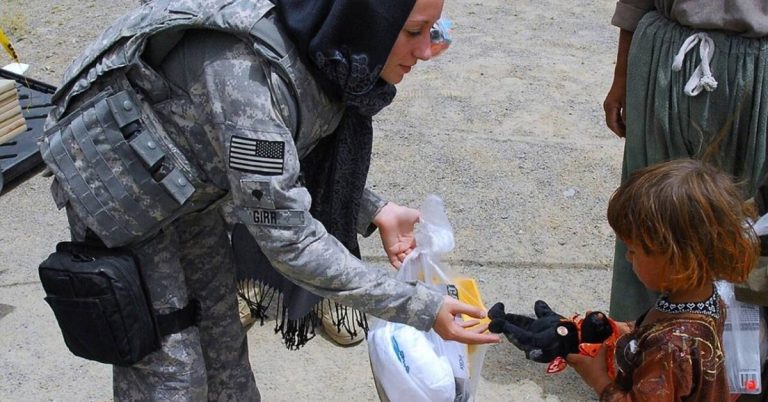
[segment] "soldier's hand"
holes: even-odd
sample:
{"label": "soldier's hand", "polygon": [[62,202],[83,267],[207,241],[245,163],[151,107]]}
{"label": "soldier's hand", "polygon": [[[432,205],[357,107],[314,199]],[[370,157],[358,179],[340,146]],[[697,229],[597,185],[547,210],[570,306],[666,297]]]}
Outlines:
{"label": "soldier's hand", "polygon": [[452,340],[467,344],[477,344],[500,343],[500,335],[487,333],[487,325],[475,326],[478,321],[471,321],[463,322],[455,320],[455,316],[459,314],[465,314],[478,319],[485,318],[485,311],[477,307],[472,306],[459,301],[449,296],[444,296],[443,303],[439,311],[433,326],[436,333],[446,340]]}
{"label": "soldier's hand", "polygon": [[398,270],[406,257],[415,247],[414,225],[419,219],[419,210],[401,206],[389,201],[374,218],[373,222],[378,228],[382,241],[383,247],[391,263]]}

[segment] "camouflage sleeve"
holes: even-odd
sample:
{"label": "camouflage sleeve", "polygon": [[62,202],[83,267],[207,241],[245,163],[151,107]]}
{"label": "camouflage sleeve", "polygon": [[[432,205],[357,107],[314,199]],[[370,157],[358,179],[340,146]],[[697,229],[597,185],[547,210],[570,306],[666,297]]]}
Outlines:
{"label": "camouflage sleeve", "polygon": [[[421,284],[405,283],[393,279],[386,271],[366,266],[347,251],[339,241],[327,233],[323,225],[308,213],[312,201],[307,190],[298,183],[299,167],[298,153],[292,137],[275,108],[262,63],[249,47],[235,40],[228,43],[212,43],[208,39],[194,43],[194,52],[198,53],[209,43],[212,50],[206,57],[199,74],[188,86],[188,92],[196,105],[209,105],[211,129],[218,137],[215,142],[222,147],[221,152],[228,167],[228,177],[238,219],[247,225],[262,250],[276,268],[293,281],[319,295],[387,320],[405,323],[420,329],[430,329],[442,302],[442,296]],[[187,55],[184,69],[188,69],[191,58]],[[363,204],[370,210],[375,202]]]}
{"label": "camouflage sleeve", "polygon": [[358,233],[366,237],[370,236],[377,229],[373,222],[374,218],[378,213],[388,202],[370,189],[366,188],[362,195],[360,203],[360,208],[357,219],[357,229]]}

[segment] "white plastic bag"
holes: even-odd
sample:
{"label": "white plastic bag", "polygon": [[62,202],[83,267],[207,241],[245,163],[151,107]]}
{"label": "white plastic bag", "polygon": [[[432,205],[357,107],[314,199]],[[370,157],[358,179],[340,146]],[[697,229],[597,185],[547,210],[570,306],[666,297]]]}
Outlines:
{"label": "white plastic bag", "polygon": [[761,346],[765,341],[765,325],[760,306],[740,302],[735,299],[733,284],[725,281],[717,281],[717,290],[727,307],[725,326],[723,336],[723,346],[725,357],[725,366],[729,384],[730,392],[734,394],[759,394],[761,390]]}
{"label": "white plastic bag", "polygon": [[[727,307],[727,312],[723,335],[723,346],[725,357],[725,367],[728,378],[730,391],[733,394],[759,394],[761,390],[761,373],[762,363],[765,359],[766,349],[766,325],[760,306],[741,302],[735,299],[734,284],[724,281],[716,282],[717,290]],[[761,216],[757,222],[748,222],[758,236],[764,236],[768,234],[768,214]]]}
{"label": "white plastic bag", "polygon": [[768,214],[767,214],[760,217],[757,222],[754,223],[752,227],[758,236],[763,236],[768,235]]}
{"label": "white plastic bag", "polygon": [[[432,330],[424,332],[403,324],[389,322],[377,319],[372,324],[368,336],[369,357],[380,398],[385,401],[400,402],[459,402],[472,401],[477,387],[487,346],[468,346],[457,342],[444,340]],[[454,276],[440,260],[442,256],[453,250],[454,244],[453,232],[439,197],[430,194],[422,205],[420,222],[416,230],[416,248],[405,260],[396,277],[404,281],[420,281],[444,294],[450,294],[465,302],[484,308],[473,280]]]}

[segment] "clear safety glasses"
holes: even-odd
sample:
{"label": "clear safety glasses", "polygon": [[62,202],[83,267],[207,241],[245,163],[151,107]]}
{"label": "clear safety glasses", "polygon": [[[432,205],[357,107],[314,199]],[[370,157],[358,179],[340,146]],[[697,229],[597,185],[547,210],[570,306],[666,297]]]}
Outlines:
{"label": "clear safety glasses", "polygon": [[439,18],[431,28],[430,32],[431,46],[431,53],[433,58],[439,55],[449,48],[450,44],[453,42],[450,34],[450,29],[453,22],[446,18]]}

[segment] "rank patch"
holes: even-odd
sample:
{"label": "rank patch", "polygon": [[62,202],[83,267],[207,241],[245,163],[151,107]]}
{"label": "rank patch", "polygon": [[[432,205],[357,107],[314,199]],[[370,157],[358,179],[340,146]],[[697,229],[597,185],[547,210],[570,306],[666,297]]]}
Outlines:
{"label": "rank patch", "polygon": [[242,199],[242,204],[247,207],[270,209],[275,209],[274,198],[272,194],[271,183],[269,179],[265,180],[244,180],[246,179],[240,181],[240,186],[243,193]]}
{"label": "rank patch", "polygon": [[248,137],[232,136],[229,151],[229,167],[241,171],[267,176],[276,176],[283,174],[285,142],[281,141],[270,141],[247,138]]}

